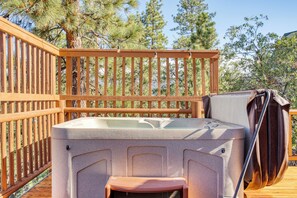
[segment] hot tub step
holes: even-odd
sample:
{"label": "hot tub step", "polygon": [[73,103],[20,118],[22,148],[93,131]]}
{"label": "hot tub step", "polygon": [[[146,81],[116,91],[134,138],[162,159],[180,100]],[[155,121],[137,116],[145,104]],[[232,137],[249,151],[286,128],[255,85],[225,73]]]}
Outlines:
{"label": "hot tub step", "polygon": [[107,198],[111,198],[111,191],[117,191],[131,193],[161,193],[166,192],[179,191],[180,193],[180,197],[185,198],[189,197],[188,196],[188,187],[184,178],[180,177],[171,178],[167,177],[117,177],[111,176],[108,181],[105,187],[105,197]]}

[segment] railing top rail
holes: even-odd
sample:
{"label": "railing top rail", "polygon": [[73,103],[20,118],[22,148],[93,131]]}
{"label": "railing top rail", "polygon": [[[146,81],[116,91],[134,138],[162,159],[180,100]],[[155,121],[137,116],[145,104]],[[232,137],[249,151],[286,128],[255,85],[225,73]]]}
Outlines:
{"label": "railing top rail", "polygon": [[143,50],[111,49],[60,49],[60,56],[73,57],[89,56],[100,57],[136,57],[157,58],[155,57],[164,58],[207,58],[218,59],[219,57],[219,50]]}
{"label": "railing top rail", "polygon": [[38,37],[22,28],[10,22],[2,17],[0,17],[0,31],[7,33],[16,37],[23,40],[32,45],[40,48],[53,54],[58,56],[59,54],[59,48],[53,45]]}

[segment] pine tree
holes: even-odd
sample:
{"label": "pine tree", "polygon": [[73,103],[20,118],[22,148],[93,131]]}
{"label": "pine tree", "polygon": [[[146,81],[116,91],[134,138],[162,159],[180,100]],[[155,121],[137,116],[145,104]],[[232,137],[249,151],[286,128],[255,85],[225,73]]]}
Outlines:
{"label": "pine tree", "polygon": [[180,36],[174,43],[174,48],[202,49],[209,49],[214,47],[217,43],[217,36],[215,28],[215,22],[212,20],[216,13],[207,13],[208,8],[207,4],[202,0],[180,0],[178,7],[178,13],[173,18],[174,22],[179,25],[171,30],[177,31]]}
{"label": "pine tree", "polygon": [[[0,12],[2,16],[35,33],[39,36],[55,44],[60,44],[60,47],[74,48],[85,47],[108,48],[116,47],[118,45],[124,47],[132,43],[138,43],[139,39],[142,35],[142,25],[133,20],[133,16],[129,14],[129,9],[137,7],[137,0],[108,0],[104,1],[100,0],[49,0],[45,1],[27,0],[11,0],[0,3]],[[127,13],[128,15],[126,19],[121,16],[121,13]]]}
{"label": "pine tree", "polygon": [[163,34],[163,29],[166,24],[166,23],[162,14],[161,10],[162,4],[162,0],[150,0],[150,1],[146,3],[146,8],[145,12],[142,13],[142,17],[141,18],[144,25],[145,31],[144,37],[145,41],[145,45],[147,48],[154,49],[161,49],[165,48],[165,47],[168,42],[168,41],[167,37]]}

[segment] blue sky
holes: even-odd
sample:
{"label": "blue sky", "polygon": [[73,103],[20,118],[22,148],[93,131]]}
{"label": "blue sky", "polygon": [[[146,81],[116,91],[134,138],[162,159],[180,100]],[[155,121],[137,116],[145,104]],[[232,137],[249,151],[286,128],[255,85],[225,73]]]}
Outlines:
{"label": "blue sky", "polygon": [[[209,12],[216,12],[216,17],[213,19],[216,23],[216,28],[219,38],[220,42],[220,46],[226,42],[223,38],[228,28],[233,25],[241,25],[244,21],[244,17],[249,17],[256,16],[262,14],[268,16],[269,20],[265,22],[265,24],[261,32],[265,34],[269,32],[274,32],[281,36],[282,35],[287,32],[293,31],[297,30],[297,0],[205,0],[209,7]],[[176,26],[172,19],[172,15],[175,15],[177,12],[177,5],[179,2],[179,0],[163,0],[163,5],[162,12],[167,22],[167,24],[164,30],[165,34],[168,36],[169,42],[168,46],[172,46],[172,42],[179,36],[177,34],[169,30]],[[140,12],[145,10],[145,3],[149,0],[139,0],[139,10]]]}

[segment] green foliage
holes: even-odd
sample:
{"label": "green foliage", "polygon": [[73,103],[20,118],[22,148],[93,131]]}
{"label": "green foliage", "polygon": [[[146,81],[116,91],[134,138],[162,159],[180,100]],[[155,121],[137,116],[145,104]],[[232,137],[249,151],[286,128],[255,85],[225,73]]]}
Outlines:
{"label": "green foliage", "polygon": [[144,40],[145,38],[145,45],[147,48],[154,49],[163,49],[168,42],[168,41],[167,37],[163,34],[163,29],[166,24],[164,20],[164,16],[162,14],[161,10],[162,4],[162,0],[150,0],[150,1],[146,3],[146,8],[145,12],[142,13],[142,15],[141,19],[145,29]]}
{"label": "green foliage", "polygon": [[266,88],[278,90],[281,95],[289,99],[294,107],[297,107],[295,92],[296,94],[297,76],[296,72],[297,52],[297,36],[279,38],[280,37],[273,33],[269,33],[264,35],[260,32],[260,28],[264,25],[264,20],[268,20],[267,16],[260,15],[260,16],[249,18],[245,18],[245,23],[239,26],[233,26],[228,29],[226,36],[230,41],[225,44],[222,56],[223,54],[223,60],[221,66],[221,87],[222,91],[232,91],[248,89]]}
{"label": "green foliage", "polygon": [[[1,15],[29,30],[34,32],[39,36],[47,40],[60,47],[70,47],[68,48],[82,47],[109,48],[117,46],[126,47],[132,47],[129,43],[137,43],[139,46],[139,41],[143,31],[139,20],[137,21],[135,16],[129,14],[130,9],[137,6],[137,0],[108,0],[104,1],[100,0],[50,0],[46,1],[26,0],[3,1],[0,5]],[[126,18],[121,15],[126,13]]]}
{"label": "green foliage", "polygon": [[178,5],[178,10],[177,14],[173,18],[174,22],[179,25],[171,30],[177,31],[180,36],[174,43],[174,48],[200,49],[210,49],[216,46],[218,42],[217,41],[217,36],[215,28],[215,22],[212,20],[216,13],[207,13],[208,8],[207,4],[202,0],[180,0],[180,5]]}

